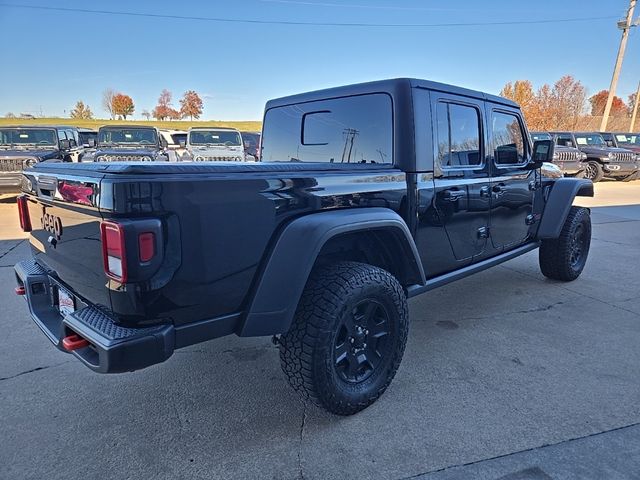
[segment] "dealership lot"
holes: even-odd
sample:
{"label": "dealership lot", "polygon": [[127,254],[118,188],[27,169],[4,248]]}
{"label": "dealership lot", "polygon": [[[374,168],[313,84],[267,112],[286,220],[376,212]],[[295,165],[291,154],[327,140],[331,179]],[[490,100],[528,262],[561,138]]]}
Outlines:
{"label": "dealership lot", "polygon": [[[640,363],[640,181],[625,183],[607,181],[596,185],[596,198],[578,202],[593,207],[594,230],[590,258],[582,277],[570,284],[548,281],[539,272],[536,252],[417,298],[410,303],[412,326],[406,353],[396,379],[381,400],[358,415],[342,419],[301,403],[280,372],[278,352],[269,339],[225,338],[180,350],[166,363],[133,374],[102,376],[92,373],[73,358],[55,350],[29,318],[23,300],[13,294],[13,264],[28,255],[28,246],[18,228],[14,204],[0,202],[0,315],[4,331],[0,341],[0,415],[4,441],[0,451],[0,478],[92,478],[106,475],[112,478],[447,478],[633,478],[640,467],[636,452],[640,449],[639,367]],[[469,301],[459,302],[461,289]]]}

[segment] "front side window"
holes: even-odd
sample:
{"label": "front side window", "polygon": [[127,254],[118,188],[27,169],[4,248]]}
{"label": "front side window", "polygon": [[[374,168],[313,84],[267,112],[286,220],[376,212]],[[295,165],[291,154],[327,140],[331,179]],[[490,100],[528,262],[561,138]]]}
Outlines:
{"label": "front side window", "polygon": [[262,162],[314,162],[376,164],[393,164],[393,121],[392,102],[389,95],[380,93],[324,100],[271,108],[266,112],[262,142]]}
{"label": "front side window", "polygon": [[482,159],[480,153],[480,128],[479,111],[474,107],[450,103],[440,102],[437,108],[438,161],[443,168],[468,167],[475,167],[482,164]]}
{"label": "front side window", "polygon": [[494,157],[496,165],[517,165],[525,162],[525,152],[524,139],[520,122],[516,115],[500,112],[493,112],[492,117],[492,136],[494,152]]}

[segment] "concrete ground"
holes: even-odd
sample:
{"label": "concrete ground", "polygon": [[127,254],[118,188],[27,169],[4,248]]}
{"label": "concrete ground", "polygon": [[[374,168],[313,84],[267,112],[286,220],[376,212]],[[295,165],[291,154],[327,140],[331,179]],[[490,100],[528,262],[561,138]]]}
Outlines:
{"label": "concrete ground", "polygon": [[402,366],[388,391],[377,403],[354,417],[340,418],[303,404],[288,387],[279,366],[277,350],[268,339],[225,338],[181,350],[165,363],[134,373],[110,376],[96,375],[68,356],[55,350],[28,317],[24,301],[13,294],[13,263],[29,255],[11,203],[0,203],[0,309],[0,479],[145,478],[362,479],[631,479],[640,477],[640,181],[627,184],[609,182],[597,184],[597,198],[582,202],[592,206],[594,229],[591,256],[582,277],[569,285],[543,279],[534,252],[411,301],[411,333]]}

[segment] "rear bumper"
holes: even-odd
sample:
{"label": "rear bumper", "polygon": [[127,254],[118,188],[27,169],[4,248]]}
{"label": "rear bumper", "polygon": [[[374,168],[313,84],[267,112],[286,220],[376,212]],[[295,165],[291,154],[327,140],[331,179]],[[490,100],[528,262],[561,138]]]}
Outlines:
{"label": "rear bumper", "polygon": [[88,304],[78,297],[74,297],[76,310],[64,316],[60,314],[58,307],[58,292],[63,286],[33,260],[27,260],[16,264],[15,269],[18,286],[24,287],[26,299],[32,319],[55,346],[62,351],[69,353],[63,346],[62,339],[75,334],[88,341],[88,345],[70,352],[91,369],[100,373],[118,373],[137,370],[165,361],[171,356],[175,348],[175,329],[172,324],[138,328],[131,328],[120,326],[103,310]]}

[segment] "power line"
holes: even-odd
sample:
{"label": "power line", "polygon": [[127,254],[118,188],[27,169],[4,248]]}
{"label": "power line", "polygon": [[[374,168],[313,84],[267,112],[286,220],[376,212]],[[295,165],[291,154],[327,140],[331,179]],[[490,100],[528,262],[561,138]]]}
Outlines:
{"label": "power line", "polygon": [[232,18],[196,16],[131,12],[111,10],[100,10],[80,8],[58,7],[35,5],[14,4],[1,2],[0,7],[4,7],[37,10],[94,14],[120,16],[140,17],[179,20],[200,21],[231,23],[301,26],[340,27],[407,28],[467,27],[482,26],[521,25],[540,24],[569,23],[607,20],[618,17],[612,16],[553,19],[484,22],[424,23],[403,24],[399,23],[345,23],[323,22],[313,22]]}

